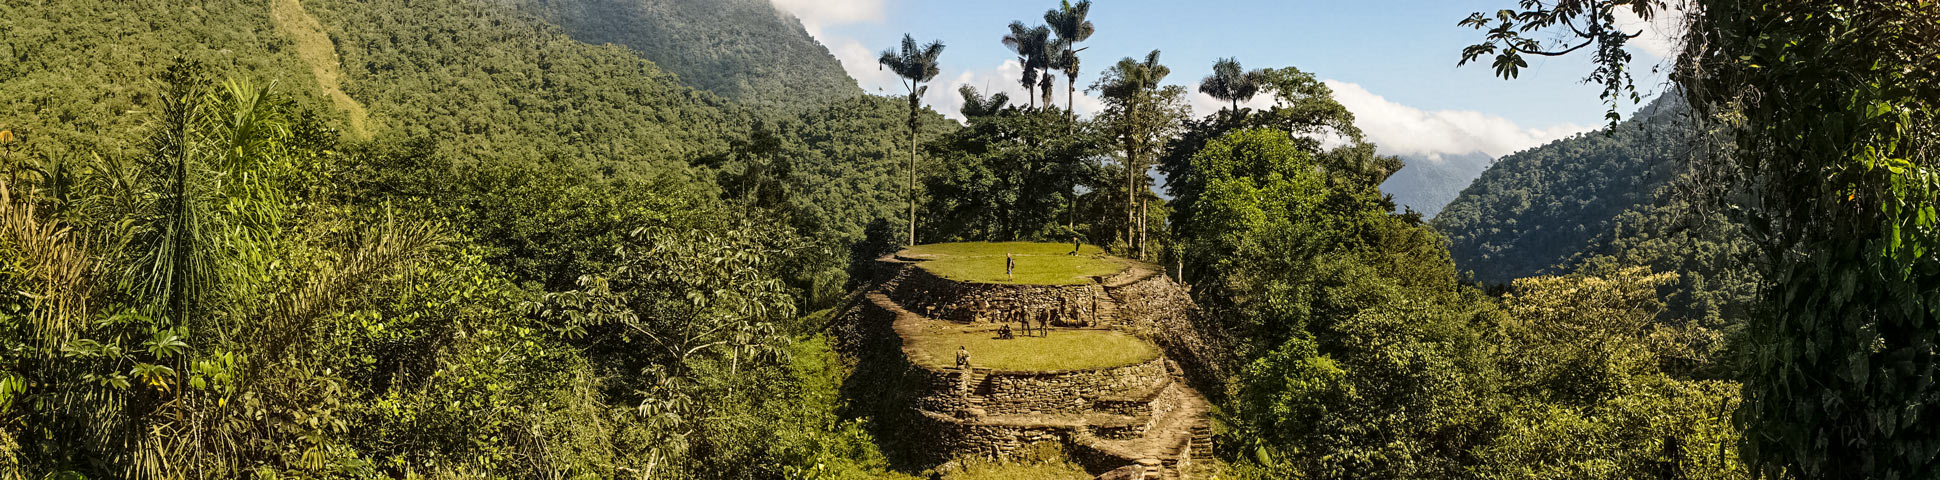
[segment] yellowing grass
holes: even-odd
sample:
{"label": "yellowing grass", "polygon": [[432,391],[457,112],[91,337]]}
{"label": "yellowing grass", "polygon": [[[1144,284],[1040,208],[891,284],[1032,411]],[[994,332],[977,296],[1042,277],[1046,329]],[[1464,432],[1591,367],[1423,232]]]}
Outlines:
{"label": "yellowing grass", "polygon": [[[1085,245],[1078,255],[1069,255],[1072,247],[1068,244],[1019,242],[996,243],[978,242],[923,245],[912,247],[902,252],[905,256],[928,259],[918,265],[944,278],[967,282],[1044,285],[1068,285],[1089,283],[1094,276],[1108,276],[1124,270],[1124,263],[1105,256],[1097,246]],[[1006,275],[1006,254],[1010,254],[1015,261],[1014,275]]]}
{"label": "yellowing grass", "polygon": [[1083,370],[1134,365],[1157,358],[1160,352],[1156,345],[1123,333],[1105,330],[1054,329],[1048,337],[1029,337],[1020,335],[1012,339],[997,339],[994,332],[960,332],[914,335],[906,340],[910,355],[915,361],[937,368],[954,368],[957,346],[964,346],[970,354],[972,367],[1016,371]]}

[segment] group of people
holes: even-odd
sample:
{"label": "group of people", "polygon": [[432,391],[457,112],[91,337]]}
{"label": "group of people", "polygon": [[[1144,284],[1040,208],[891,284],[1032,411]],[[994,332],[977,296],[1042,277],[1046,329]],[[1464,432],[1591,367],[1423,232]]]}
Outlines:
{"label": "group of people", "polygon": [[[1082,322],[1083,316],[1080,308],[1068,300],[1060,298],[1060,306],[1053,308],[1020,308],[1014,307],[1002,309],[993,321],[1000,324],[998,337],[1006,339],[1013,338],[1020,333],[1025,336],[1047,336],[1053,322],[1061,315],[1066,318]],[[1013,329],[1011,324],[1016,324],[1018,328]]]}
{"label": "group of people", "polygon": [[999,329],[999,337],[1006,339],[1014,338],[1015,333],[1011,327],[1011,323],[1016,322],[1024,336],[1033,336],[1033,326],[1036,326],[1036,336],[1048,336],[1052,316],[1052,312],[1041,310],[1011,310],[1006,312]]}

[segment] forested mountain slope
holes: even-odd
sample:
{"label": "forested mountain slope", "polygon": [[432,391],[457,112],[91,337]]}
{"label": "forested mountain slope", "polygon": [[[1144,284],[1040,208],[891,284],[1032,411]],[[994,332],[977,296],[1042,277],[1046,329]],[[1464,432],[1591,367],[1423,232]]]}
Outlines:
{"label": "forested mountain slope", "polygon": [[579,43],[539,18],[481,1],[442,2],[310,0],[305,4],[336,41],[349,81],[348,92],[367,103],[379,128],[396,129],[405,136],[461,137],[466,140],[446,143],[462,157],[570,160],[605,171],[681,169],[693,158],[725,149],[726,138],[746,130],[746,122],[722,100],[686,87],[653,64],[620,47],[597,47]]}
{"label": "forested mountain slope", "polygon": [[24,145],[20,147],[64,158],[92,153],[108,156],[130,155],[140,144],[139,135],[133,134],[147,118],[138,112],[155,109],[155,77],[177,58],[198,60],[259,82],[275,82],[303,103],[320,102],[312,75],[294,54],[289,41],[272,27],[266,2],[213,0],[195,3],[82,1],[0,3],[0,81],[0,115]]}
{"label": "forested mountain slope", "polygon": [[1460,269],[1474,271],[1475,281],[1504,284],[1514,279],[1546,273],[1590,246],[1593,239],[1610,230],[1619,214],[1644,206],[1677,172],[1675,160],[1688,151],[1689,126],[1682,117],[1687,107],[1672,96],[1653,102],[1614,130],[1582,134],[1501,158],[1434,218],[1433,224],[1449,238],[1451,252]]}
{"label": "forested mountain slope", "polygon": [[593,44],[611,43],[630,47],[689,85],[758,108],[796,111],[826,105],[834,101],[863,93],[828,50],[809,35],[797,19],[778,10],[767,0],[510,0],[561,25],[574,39]]}
{"label": "forested mountain slope", "polygon": [[[331,37],[342,60],[343,90],[370,110],[370,130],[381,135],[439,139],[439,154],[489,164],[508,159],[543,159],[606,173],[680,171],[695,157],[726,148],[726,137],[745,131],[747,122],[720,98],[679,85],[673,77],[621,47],[595,47],[579,43],[536,18],[477,1],[438,2],[309,0],[302,4]],[[305,101],[323,105],[319,83],[288,37],[272,24],[268,2],[211,0],[207,2],[58,2],[0,7],[10,61],[0,68],[0,114],[11,120],[22,139],[68,155],[125,153],[145,111],[154,109],[153,77],[179,58],[199,61],[229,76],[270,84]]]}
{"label": "forested mountain slope", "polygon": [[1541,274],[1606,273],[1638,265],[1679,276],[1658,290],[1668,307],[1665,318],[1693,320],[1727,333],[1746,317],[1760,277],[1750,261],[1749,241],[1741,224],[1694,192],[1693,161],[1700,153],[1688,129],[1688,105],[1672,95],[1652,103],[1610,135],[1598,131],[1505,157],[1462,193],[1433,223],[1449,237],[1451,253],[1462,269],[1474,271],[1476,281],[1496,284]]}
{"label": "forested mountain slope", "polygon": [[1381,186],[1383,193],[1392,195],[1398,207],[1405,206],[1432,218],[1451,202],[1489,166],[1493,158],[1481,152],[1473,152],[1465,155],[1439,155],[1435,158],[1416,156],[1402,158],[1406,166],[1387,179]]}

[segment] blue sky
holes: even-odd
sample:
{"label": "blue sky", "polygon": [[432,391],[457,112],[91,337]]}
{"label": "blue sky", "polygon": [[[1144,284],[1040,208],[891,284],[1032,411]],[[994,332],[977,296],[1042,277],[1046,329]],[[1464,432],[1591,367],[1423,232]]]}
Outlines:
{"label": "blue sky", "polygon": [[[1295,66],[1329,82],[1341,102],[1356,113],[1357,121],[1385,153],[1424,156],[1481,151],[1497,157],[1602,125],[1605,107],[1597,97],[1600,88],[1580,82],[1589,69],[1586,57],[1536,58],[1517,80],[1495,79],[1486,64],[1455,67],[1462,47],[1480,37],[1477,31],[1455,25],[1470,12],[1511,6],[1514,0],[1260,0],[1205,2],[1146,0],[1094,0],[1091,17],[1098,31],[1089,41],[1079,88],[1088,87],[1100,71],[1118,59],[1158,49],[1173,72],[1166,82],[1194,89],[1218,57],[1236,57],[1248,68]],[[906,31],[923,41],[938,39],[947,43],[940,73],[926,100],[954,116],[956,83],[1007,90],[1017,96],[1015,56],[998,42],[1013,19],[1039,24],[1044,11],[1058,4],[1049,0],[774,0],[784,10],[796,15],[838,58],[867,91],[900,94],[902,86],[874,64],[875,53],[896,44]],[[1668,41],[1661,26],[1633,24],[1647,35],[1633,50],[1642,64],[1658,64]],[[1639,79],[1640,88],[1654,92],[1662,89],[1662,75]],[[1209,97],[1195,98],[1196,108],[1218,108]],[[1079,98],[1080,114],[1096,108],[1096,101]],[[1061,75],[1057,103],[1064,103]]]}

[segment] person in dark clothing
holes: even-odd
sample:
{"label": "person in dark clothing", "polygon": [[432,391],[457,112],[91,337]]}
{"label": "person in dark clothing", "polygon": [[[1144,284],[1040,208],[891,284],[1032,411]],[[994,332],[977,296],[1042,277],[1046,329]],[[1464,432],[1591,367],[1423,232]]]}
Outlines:
{"label": "person in dark clothing", "polygon": [[1014,281],[1015,260],[1013,255],[1007,252],[1006,259],[1006,275],[1009,280]]}

